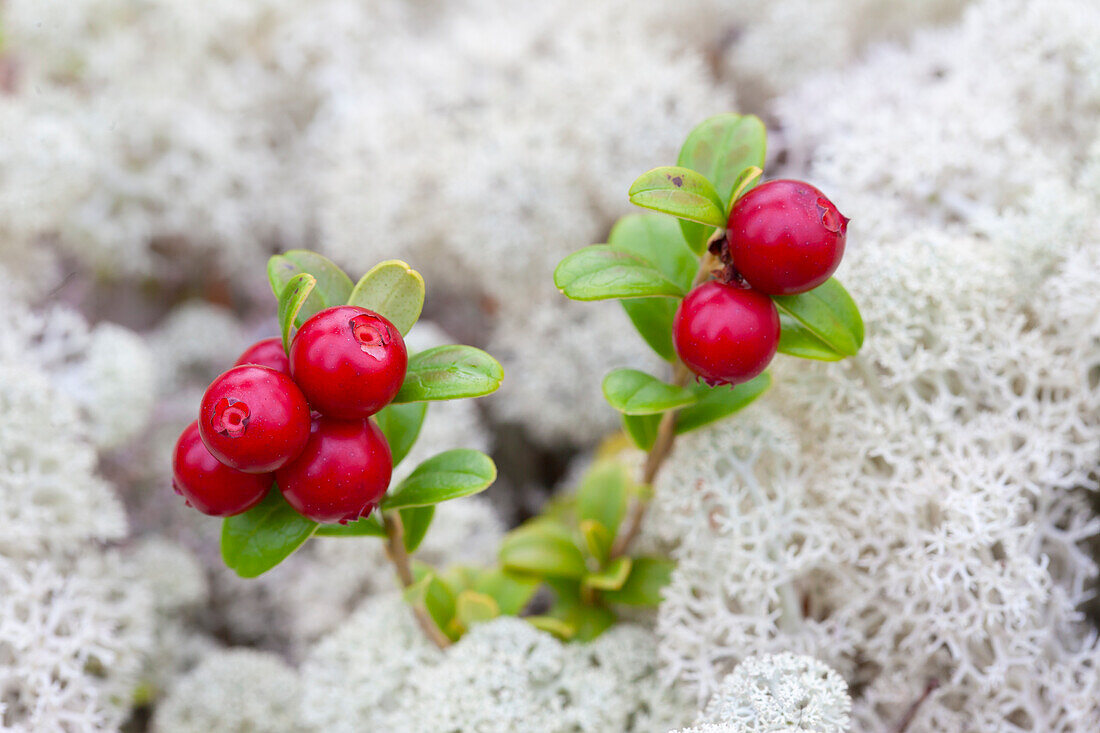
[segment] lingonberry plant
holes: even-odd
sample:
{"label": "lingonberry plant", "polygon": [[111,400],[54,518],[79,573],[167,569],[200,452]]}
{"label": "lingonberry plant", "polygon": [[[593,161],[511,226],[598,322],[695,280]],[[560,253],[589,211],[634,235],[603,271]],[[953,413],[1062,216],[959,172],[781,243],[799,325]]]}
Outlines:
{"label": "lingonberry plant", "polygon": [[[419,318],[425,295],[423,278],[401,261],[388,261],[375,266],[355,284],[338,266],[314,252],[293,251],[270,259],[267,272],[278,303],[281,338],[264,340],[247,349],[232,368],[214,380],[201,400],[198,420],[185,429],[177,444],[173,464],[174,488],[198,511],[225,518],[220,543],[225,563],[243,577],[255,577],[276,566],[312,536],[382,538],[422,629],[442,647],[463,631],[466,624],[425,605],[435,572],[410,560],[429,529],[437,503],[481,492],[495,480],[497,470],[489,457],[474,450],[447,450],[421,463],[403,480],[391,486],[392,470],[412,449],[431,401],[475,397],[496,391],[504,375],[499,363],[483,351],[469,346],[443,346],[408,355],[403,338]],[[505,584],[485,585],[478,586],[495,607],[518,613]]]}

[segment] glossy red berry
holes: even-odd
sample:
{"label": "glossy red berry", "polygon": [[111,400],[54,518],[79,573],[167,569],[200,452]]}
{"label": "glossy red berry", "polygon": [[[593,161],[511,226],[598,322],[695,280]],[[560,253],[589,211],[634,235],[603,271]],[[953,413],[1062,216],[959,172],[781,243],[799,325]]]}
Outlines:
{"label": "glossy red berry", "polygon": [[754,290],[773,295],[789,295],[808,291],[825,282],[837,268],[844,253],[848,220],[820,190],[804,182],[789,180],[775,180],[760,185],[740,198],[731,211],[728,223],[728,243],[733,265]]}
{"label": "glossy red berry", "polygon": [[275,337],[262,340],[257,342],[244,351],[235,363],[235,366],[251,364],[268,367],[290,376],[290,368],[289,359],[280,338]]}
{"label": "glossy red berry", "polygon": [[395,326],[383,317],[371,311],[356,306],[338,306],[321,311],[306,321],[298,331],[292,343],[290,353],[291,373],[314,409],[329,417],[344,419],[362,419],[375,413],[392,401],[404,381],[408,358],[402,336]]}
{"label": "glossy red berry", "polygon": [[344,523],[368,516],[387,491],[392,472],[392,459],[390,449],[380,429],[369,419],[343,421],[321,416],[314,421],[310,439],[301,455],[276,473],[276,480],[286,500],[300,514],[315,521],[326,523],[338,522]]}
{"label": "glossy red berry", "polygon": [[268,492],[274,480],[273,474],[253,474],[241,472],[226,466],[211,454],[201,440],[197,420],[184,430],[177,442],[173,458],[173,486],[176,492],[184,497],[191,506],[205,514],[221,517],[233,516],[244,512],[258,504]]}
{"label": "glossy red berry", "polygon": [[200,407],[199,430],[203,443],[218,460],[230,467],[250,473],[268,473],[284,465],[299,455],[309,438],[310,430],[310,409],[302,392],[289,377],[268,367],[252,365],[236,366],[216,378],[203,395]]}
{"label": "glossy red berry", "polygon": [[761,293],[717,281],[709,281],[698,286],[685,297],[674,316],[673,339],[678,356],[690,370],[710,384],[736,384],[753,378],[765,369],[776,353],[780,331],[780,323],[776,307],[769,297]]}

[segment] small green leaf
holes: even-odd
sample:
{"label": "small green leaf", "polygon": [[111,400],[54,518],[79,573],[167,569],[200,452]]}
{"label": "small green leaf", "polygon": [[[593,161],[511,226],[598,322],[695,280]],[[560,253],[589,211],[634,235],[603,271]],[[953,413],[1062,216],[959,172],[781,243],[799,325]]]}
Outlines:
{"label": "small green leaf", "polygon": [[670,581],[672,572],[675,566],[671,561],[660,558],[648,557],[639,557],[633,559],[633,566],[627,580],[620,589],[604,591],[602,595],[605,600],[614,603],[639,606],[657,606],[661,600],[661,591]]}
{"label": "small green leaf", "polygon": [[454,590],[436,574],[434,570],[426,564],[414,561],[413,566],[414,581],[420,582],[428,578],[427,588],[422,601],[438,627],[445,631],[455,615],[456,600]]}
{"label": "small green leaf", "polygon": [[605,526],[595,519],[580,520],[579,526],[585,547],[591,556],[601,563],[606,562],[614,538]]}
{"label": "small green leaf", "polygon": [[781,331],[779,351],[796,356],[825,360],[833,360],[855,355],[861,347],[864,339],[864,324],[855,302],[835,277],[830,279],[811,291],[791,296],[773,296],[773,300],[780,312],[783,331],[789,332],[785,341]]}
{"label": "small green leaf", "polygon": [[715,188],[703,175],[684,167],[670,166],[653,169],[641,175],[631,186],[628,193],[631,202],[636,205],[688,220],[720,228],[725,226],[724,203]]}
{"label": "small green leaf", "polygon": [[559,263],[554,273],[555,284],[563,294],[574,300],[585,301],[656,296],[682,297],[687,291],[661,273],[656,265],[638,256],[606,244],[588,246],[568,256]]}
{"label": "small green leaf", "polygon": [[657,414],[653,415],[632,415],[622,414],[624,429],[638,448],[647,452],[652,449],[655,443],[661,416]]}
{"label": "small green leaf", "polygon": [[426,400],[433,401],[483,396],[493,392],[499,387],[503,379],[503,369],[499,362],[485,352],[470,346],[448,345],[427,349],[410,357],[404,382],[393,402],[399,404]]}
{"label": "small green leaf", "polygon": [[747,406],[764,393],[771,385],[770,373],[765,372],[751,380],[737,385],[710,387],[698,381],[692,387],[699,399],[697,403],[680,411],[676,416],[675,433],[682,434],[697,429],[733,414]]}
{"label": "small green leaf", "polygon": [[666,278],[675,283],[685,292],[690,288],[700,263],[687,245],[677,224],[677,220],[666,216],[653,214],[636,214],[620,218],[609,234],[608,243],[613,249],[630,253],[655,266]]}
{"label": "small green leaf", "polygon": [[315,533],[319,536],[338,537],[354,537],[363,536],[386,537],[386,531],[381,521],[379,512],[374,511],[369,516],[344,525],[336,524],[328,524],[320,525]]}
{"label": "small green leaf", "polygon": [[240,576],[247,578],[256,577],[276,566],[303,544],[318,529],[318,524],[299,515],[283,498],[277,486],[273,486],[260,504],[246,512],[223,520],[221,536],[221,552],[225,564]]}
{"label": "small green leaf", "polygon": [[408,454],[415,443],[421,429],[428,407],[427,403],[417,402],[405,404],[390,404],[375,414],[374,418],[385,436],[391,450],[393,466],[397,467]]}
{"label": "small green leaf", "polygon": [[549,633],[562,640],[567,641],[573,638],[577,631],[575,626],[548,615],[526,616],[526,621],[539,630]]}
{"label": "small green leaf", "polygon": [[616,618],[614,612],[605,607],[581,602],[580,583],[573,581],[567,583],[563,582],[555,583],[553,587],[556,598],[547,614],[558,619],[576,630],[574,638],[579,641],[590,641],[597,637],[613,624]]}
{"label": "small green leaf", "polygon": [[308,273],[316,279],[317,285],[300,310],[295,325],[299,325],[314,314],[327,308],[344,304],[352,290],[352,282],[345,272],[329,259],[317,253],[307,250],[292,250],[283,254],[272,256],[268,261],[267,271],[273,292],[278,300],[289,281],[298,274]]}
{"label": "small green leaf", "polygon": [[412,554],[419,547],[427,533],[434,516],[435,508],[433,504],[432,506],[416,507],[399,510],[404,530],[403,543],[407,552]]}
{"label": "small green leaf", "polygon": [[628,489],[631,482],[626,467],[617,460],[607,459],[598,462],[584,474],[577,492],[577,513],[580,520],[594,520],[600,523],[610,535],[615,536],[626,510]]}
{"label": "small green leaf", "polygon": [[501,545],[499,557],[503,566],[513,571],[541,576],[568,578],[581,578],[587,570],[583,554],[574,542],[542,523],[521,526],[506,535]]}
{"label": "small green leaf", "polygon": [[589,587],[605,591],[616,591],[623,588],[631,572],[632,566],[632,558],[621,556],[612,561],[608,566],[599,572],[587,575],[581,582]]}
{"label": "small green leaf", "polygon": [[671,336],[674,317],[680,300],[664,297],[625,299],[619,302],[638,332],[649,346],[663,359],[669,362],[675,362],[676,355]]}
{"label": "small green leaf", "polygon": [[426,506],[478,493],[492,484],[497,474],[493,461],[486,455],[476,450],[456,449],[437,454],[422,463],[383,499],[382,507],[387,510],[408,507]]}
{"label": "small green leaf", "polygon": [[737,201],[746,193],[756,186],[760,179],[763,172],[761,168],[754,166],[750,166],[741,172],[734,184],[733,191],[728,203],[726,211],[727,219]]}
{"label": "small green leaf", "polygon": [[[766,128],[759,118],[750,115],[722,114],[707,119],[695,128],[688,136],[679,154],[678,165],[691,169],[705,176],[714,186],[722,201],[722,211],[728,212],[732,192],[744,170],[752,166],[763,169],[766,152]],[[680,222],[685,238],[694,251],[701,254],[713,228],[689,222]],[[716,227],[726,227],[724,221]]]}
{"label": "small green leaf", "polygon": [[313,276],[307,273],[302,273],[290,279],[279,297],[278,306],[278,313],[284,349],[289,351],[291,331],[297,320],[299,312],[315,287],[317,281]]}
{"label": "small green leaf", "polygon": [[696,403],[697,397],[692,391],[685,388],[667,384],[648,374],[635,369],[621,368],[609,373],[603,381],[603,393],[608,403],[615,409],[625,414],[634,415],[654,414]]}
{"label": "small green leaf", "polygon": [[530,601],[541,584],[538,578],[507,571],[501,568],[492,568],[480,572],[472,585],[474,590],[492,597],[497,602],[501,615],[518,615]]}
{"label": "small green leaf", "polygon": [[376,312],[390,321],[403,335],[407,335],[420,316],[425,298],[425,289],[423,277],[405,262],[398,260],[388,260],[376,265],[361,278],[348,297],[348,304],[358,306]]}
{"label": "small green leaf", "polygon": [[402,592],[403,599],[408,605],[415,606],[425,604],[431,582],[436,578],[434,572],[429,572],[424,574],[412,584],[404,588]]}
{"label": "small green leaf", "polygon": [[485,594],[472,590],[464,590],[458,594],[456,602],[456,610],[455,617],[467,629],[475,624],[491,620],[500,615],[501,611],[495,599]]}

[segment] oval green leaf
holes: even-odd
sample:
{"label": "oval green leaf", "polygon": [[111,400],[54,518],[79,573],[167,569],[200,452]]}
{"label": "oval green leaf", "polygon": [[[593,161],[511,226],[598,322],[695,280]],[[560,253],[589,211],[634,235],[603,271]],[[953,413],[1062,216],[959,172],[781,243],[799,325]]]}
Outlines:
{"label": "oval green leaf", "polygon": [[497,602],[501,615],[518,615],[528,604],[540,585],[540,581],[536,577],[522,575],[499,568],[491,568],[478,574],[472,588],[491,597]]}
{"label": "oval green leaf", "polygon": [[[855,355],[861,347],[864,339],[864,325],[857,306],[849,294],[834,277],[811,291],[791,296],[772,296],[788,334],[785,344],[782,331],[779,350],[788,354],[805,358],[832,360]],[[829,356],[829,351],[836,357]]]}
{"label": "oval green leaf", "polygon": [[314,533],[318,536],[335,537],[353,537],[370,536],[383,538],[387,536],[385,529],[381,521],[380,512],[374,511],[369,516],[344,525],[338,524],[321,524]]}
{"label": "oval green leaf", "polygon": [[393,465],[397,467],[408,454],[415,443],[423,424],[428,407],[427,403],[417,402],[404,404],[390,404],[375,414],[374,418],[385,436],[391,451]]}
{"label": "oval green leaf", "polygon": [[663,298],[641,298],[621,300],[621,305],[637,331],[654,352],[663,359],[669,362],[675,362],[676,354],[671,336],[673,323],[679,299]]}
{"label": "oval green leaf", "polygon": [[580,579],[587,571],[584,556],[580,549],[569,539],[554,531],[546,531],[544,527],[537,524],[522,527],[506,535],[501,545],[499,557],[503,566],[512,571],[544,577],[567,578]]}
{"label": "oval green leaf", "polygon": [[428,349],[410,357],[404,383],[393,402],[398,404],[428,400],[444,400],[482,396],[494,392],[503,380],[503,369],[499,362],[482,350],[462,345],[448,345]]}
{"label": "oval green leaf", "polygon": [[698,398],[691,390],[673,385],[667,384],[642,371],[626,368],[619,368],[606,375],[602,385],[605,398],[612,407],[620,412],[630,415],[646,415],[659,413],[693,404]]}
{"label": "oval green leaf", "polygon": [[720,228],[725,226],[725,205],[715,188],[705,176],[688,168],[677,166],[654,168],[643,174],[631,185],[628,194],[631,202],[641,207],[672,215],[678,218]]}
{"label": "oval green leaf", "polygon": [[278,316],[284,349],[289,351],[291,331],[298,319],[299,313],[309,297],[317,282],[313,276],[307,273],[300,273],[289,280],[279,297],[278,306]]}
{"label": "oval green leaf", "polygon": [[483,593],[468,589],[460,592],[456,600],[456,619],[467,629],[477,623],[482,623],[493,619],[500,615],[500,608],[494,598]]}
{"label": "oval green leaf", "polygon": [[599,461],[583,475],[577,494],[577,515],[579,520],[595,520],[612,536],[616,534],[626,510],[630,481],[629,473],[623,464],[613,458]]}
{"label": "oval green leaf", "polygon": [[675,566],[671,561],[660,558],[648,557],[639,557],[633,559],[633,566],[627,579],[619,590],[608,590],[601,593],[602,597],[609,602],[635,606],[657,606],[661,600],[661,590],[670,582],[672,572]]}
{"label": "oval green leaf", "polygon": [[692,388],[698,397],[697,403],[680,411],[676,416],[675,433],[682,434],[697,429],[734,414],[750,404],[765,392],[771,385],[771,375],[765,372],[751,380],[739,385],[710,387],[698,381]]}
{"label": "oval green leaf", "polygon": [[699,261],[685,242],[676,220],[667,216],[655,214],[635,214],[620,218],[609,234],[608,243],[614,249],[630,253],[655,266],[666,278],[675,283],[685,292],[690,288],[699,266]]}
{"label": "oval green leaf", "polygon": [[349,295],[347,303],[374,311],[391,321],[403,335],[407,335],[420,316],[425,298],[425,287],[423,277],[405,262],[398,260],[389,260],[376,265],[361,278]]}
{"label": "oval green leaf", "polygon": [[655,444],[661,415],[631,415],[623,414],[622,418],[625,431],[638,448],[647,452],[652,449]]}
{"label": "oval green leaf", "polygon": [[404,530],[403,543],[407,552],[411,553],[415,552],[425,538],[434,516],[435,505],[412,507],[399,510]]}
{"label": "oval green leaf", "polygon": [[251,510],[224,520],[221,535],[221,553],[225,564],[240,576],[246,578],[256,577],[276,566],[297,549],[317,530],[318,524],[299,515],[283,498],[277,486],[273,486],[263,501]]}
{"label": "oval green leaf", "polygon": [[314,314],[326,308],[344,304],[352,291],[353,283],[344,271],[329,259],[315,252],[307,250],[293,250],[269,258],[267,269],[269,280],[276,298],[280,297],[288,282],[298,274],[307,273],[313,276],[317,282],[316,287],[304,304],[299,312],[296,325],[299,325]]}
{"label": "oval green leaf", "polygon": [[564,258],[555,269],[554,278],[555,284],[563,294],[574,300],[587,301],[654,296],[682,297],[687,291],[663,275],[655,265],[632,254],[605,244],[589,246]]}
{"label": "oval green leaf", "polygon": [[478,493],[492,484],[497,474],[493,461],[486,455],[476,450],[464,449],[455,449],[438,454],[420,464],[415,470],[383,499],[382,507],[386,510],[408,507],[426,506]]}

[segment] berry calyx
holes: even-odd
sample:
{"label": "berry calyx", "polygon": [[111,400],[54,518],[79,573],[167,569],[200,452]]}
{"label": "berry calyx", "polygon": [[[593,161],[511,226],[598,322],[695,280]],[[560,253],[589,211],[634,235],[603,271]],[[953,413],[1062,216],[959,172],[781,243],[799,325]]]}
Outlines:
{"label": "berry calyx", "polygon": [[393,467],[390,449],[380,429],[369,419],[341,421],[326,416],[314,420],[309,441],[299,457],[276,473],[276,480],[287,502],[303,516],[321,523],[344,523],[368,516],[381,500],[389,485]]}
{"label": "berry calyx", "polygon": [[266,495],[275,478],[271,473],[259,474],[244,473],[228,467],[213,456],[201,440],[197,421],[193,421],[182,433],[176,444],[173,456],[173,486],[176,492],[184,497],[190,506],[205,514],[220,517],[227,517],[242,513],[257,505]]}
{"label": "berry calyx", "polygon": [[791,295],[811,290],[826,281],[836,270],[844,253],[848,220],[821,191],[805,182],[790,180],[775,180],[760,185],[740,198],[733,207],[728,220],[728,244],[733,266],[755,290],[772,295]]}
{"label": "berry calyx", "polygon": [[265,366],[290,376],[290,368],[289,359],[280,338],[275,337],[258,341],[243,352],[234,365],[238,366],[250,364]]}
{"label": "berry calyx", "polygon": [[204,444],[217,459],[231,468],[250,473],[269,473],[286,464],[300,453],[310,436],[310,409],[302,392],[288,376],[266,366],[244,365],[235,367],[216,378],[203,395],[200,407],[199,432]]}
{"label": "berry calyx", "polygon": [[678,356],[690,370],[710,384],[738,384],[759,375],[768,365],[776,353],[780,332],[778,311],[770,298],[764,294],[717,281],[709,281],[693,289],[682,301],[675,315],[673,329],[673,340]]}
{"label": "berry calyx", "polygon": [[408,360],[406,348],[400,333],[392,323],[377,313],[355,306],[337,306],[319,312],[305,322],[294,337],[290,352],[291,373],[314,409],[329,417],[344,419],[361,419],[374,414],[384,407],[396,396],[404,379]]}

